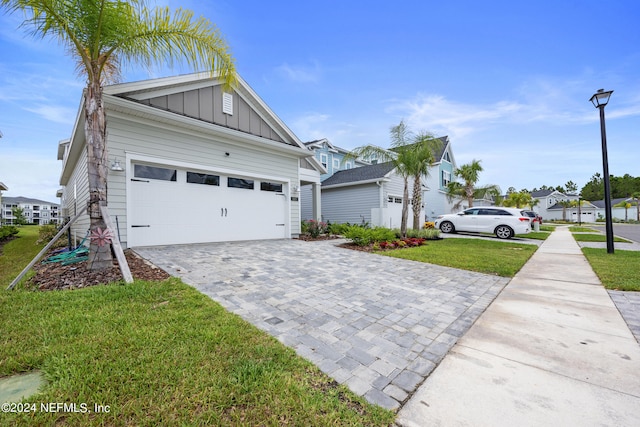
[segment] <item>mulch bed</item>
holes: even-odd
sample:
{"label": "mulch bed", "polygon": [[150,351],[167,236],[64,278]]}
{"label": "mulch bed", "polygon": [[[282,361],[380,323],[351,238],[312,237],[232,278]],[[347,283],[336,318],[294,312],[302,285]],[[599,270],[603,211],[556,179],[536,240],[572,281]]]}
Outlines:
{"label": "mulch bed", "polygon": [[333,235],[321,235],[315,238],[309,235],[304,234],[297,237],[298,240],[309,241],[321,241],[338,239],[342,238],[341,236]]}
{"label": "mulch bed", "polygon": [[[36,264],[33,268],[36,274],[27,281],[27,286],[36,290],[63,290],[76,289],[124,280],[116,261],[114,258],[114,266],[106,270],[94,271],[87,268],[88,261],[80,262],[65,266],[60,263]],[[167,279],[171,276],[163,270],[152,265],[129,250],[125,250],[125,256],[134,279],[150,281],[159,281]]]}

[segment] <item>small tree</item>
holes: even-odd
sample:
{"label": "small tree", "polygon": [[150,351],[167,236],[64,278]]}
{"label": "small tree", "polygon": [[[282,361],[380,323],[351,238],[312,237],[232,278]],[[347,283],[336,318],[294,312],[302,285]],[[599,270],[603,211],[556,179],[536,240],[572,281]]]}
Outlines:
{"label": "small tree", "polygon": [[28,223],[26,218],[24,214],[24,210],[22,208],[18,207],[13,207],[12,210],[12,214],[14,218],[14,224],[20,226],[25,225]]}
{"label": "small tree", "polygon": [[462,179],[462,183],[456,180],[452,180],[447,187],[447,197],[450,202],[457,198],[461,200],[454,204],[454,208],[459,209],[464,200],[468,202],[468,207],[473,207],[473,203],[474,199],[485,197],[487,195],[500,194],[500,188],[496,185],[488,185],[476,187],[479,177],[479,173],[483,171],[480,161],[474,159],[472,162],[461,166],[454,171],[456,177]]}
{"label": "small tree", "polygon": [[632,207],[632,204],[629,202],[625,200],[624,200],[612,206],[615,207],[621,207],[625,209],[625,222],[628,222],[628,209]]}
{"label": "small tree", "polygon": [[532,203],[532,198],[530,194],[525,192],[511,192],[508,196],[502,203],[503,206],[520,208],[528,206]]}
{"label": "small tree", "polygon": [[387,150],[373,145],[368,145],[356,148],[346,155],[343,161],[351,159],[375,157],[381,162],[390,162],[398,174],[402,177],[404,182],[403,191],[403,200],[401,222],[401,233],[404,238],[407,232],[409,197],[408,184],[411,177],[414,183],[413,194],[413,229],[420,229],[422,225],[420,214],[422,202],[422,177],[427,175],[429,166],[433,163],[435,149],[439,146],[440,140],[425,132],[414,135],[402,120],[397,126],[393,126],[390,130],[391,142],[391,149]]}

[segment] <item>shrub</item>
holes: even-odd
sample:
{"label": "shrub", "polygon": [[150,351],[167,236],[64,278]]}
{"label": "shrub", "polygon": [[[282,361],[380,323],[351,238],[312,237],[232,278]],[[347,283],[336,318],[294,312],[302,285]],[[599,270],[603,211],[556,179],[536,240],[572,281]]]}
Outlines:
{"label": "shrub", "polygon": [[0,241],[2,241],[6,240],[15,235],[18,233],[18,229],[16,227],[12,226],[1,226],[0,229]]}
{"label": "shrub", "polygon": [[384,227],[364,228],[366,227],[352,225],[347,228],[344,234],[345,237],[352,240],[355,245],[362,246],[366,246],[375,242],[381,243],[395,240],[396,238],[394,231]]}
{"label": "shrub", "polygon": [[[55,236],[59,231],[56,224],[46,224],[48,225],[43,225],[39,227],[39,237],[35,244],[41,245],[49,243]],[[57,247],[61,247],[66,245],[65,239],[61,237],[52,247],[56,248]]]}
{"label": "shrub", "polygon": [[337,235],[344,235],[351,225],[348,223],[335,223],[333,224],[329,224],[328,227],[328,231],[330,234]]}
{"label": "shrub", "polygon": [[328,228],[326,222],[311,220],[306,221],[307,232],[311,237],[316,238],[322,234],[326,233]]}
{"label": "shrub", "polygon": [[[430,240],[434,240],[440,238],[440,230],[434,228],[426,229],[422,229],[418,230],[411,229],[407,229],[407,238],[417,238]],[[395,236],[399,239],[403,238],[401,234],[399,229],[394,229]]]}

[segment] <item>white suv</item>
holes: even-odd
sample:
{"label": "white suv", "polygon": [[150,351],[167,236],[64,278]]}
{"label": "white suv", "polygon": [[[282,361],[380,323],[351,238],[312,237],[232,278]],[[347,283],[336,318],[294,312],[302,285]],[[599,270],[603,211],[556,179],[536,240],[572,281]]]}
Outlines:
{"label": "white suv", "polygon": [[435,227],[439,228],[443,233],[453,233],[457,231],[469,232],[494,233],[499,238],[504,239],[508,239],[512,237],[516,234],[528,234],[531,230],[531,218],[524,213],[524,210],[515,208],[508,208],[488,206],[489,207],[472,207],[456,214],[440,215],[435,222]]}

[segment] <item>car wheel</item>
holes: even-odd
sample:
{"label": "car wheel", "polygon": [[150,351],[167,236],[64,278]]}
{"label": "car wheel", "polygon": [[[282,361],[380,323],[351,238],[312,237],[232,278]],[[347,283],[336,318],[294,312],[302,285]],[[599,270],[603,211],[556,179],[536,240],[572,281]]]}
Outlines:
{"label": "car wheel", "polygon": [[440,226],[440,230],[444,233],[451,233],[455,232],[455,229],[454,224],[448,221],[444,221]]}
{"label": "car wheel", "polygon": [[513,230],[509,227],[505,225],[500,225],[495,229],[495,233],[498,238],[503,239],[507,239],[512,238],[514,234]]}

